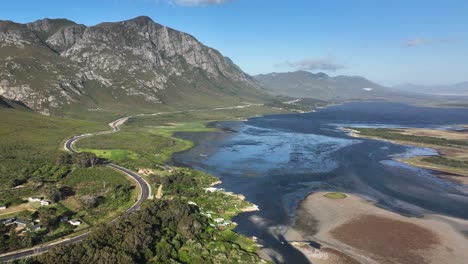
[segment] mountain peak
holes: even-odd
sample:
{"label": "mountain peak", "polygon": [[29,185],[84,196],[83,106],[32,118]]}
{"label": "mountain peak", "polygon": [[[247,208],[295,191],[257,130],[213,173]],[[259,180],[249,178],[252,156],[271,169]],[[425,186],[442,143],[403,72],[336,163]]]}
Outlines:
{"label": "mountain peak", "polygon": [[146,16],[139,16],[122,22],[125,23],[132,23],[142,27],[151,24],[156,24],[150,17]]}
{"label": "mountain peak", "polygon": [[67,26],[77,25],[76,23],[70,20],[66,19],[58,18],[60,19],[43,18],[45,19],[40,19],[33,22],[27,23],[28,28],[32,30],[38,31],[47,32],[54,30],[56,30],[62,27]]}
{"label": "mountain peak", "polygon": [[329,78],[329,74],[328,76],[327,74],[322,72],[319,72],[315,74],[316,77],[323,78]]}

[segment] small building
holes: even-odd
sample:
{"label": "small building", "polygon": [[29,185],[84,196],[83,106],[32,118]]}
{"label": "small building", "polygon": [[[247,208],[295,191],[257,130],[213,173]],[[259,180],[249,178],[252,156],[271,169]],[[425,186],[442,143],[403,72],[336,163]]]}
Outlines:
{"label": "small building", "polygon": [[197,206],[197,203],[193,202],[194,201],[189,201],[188,204],[191,205]]}
{"label": "small building", "polygon": [[28,222],[24,220],[18,219],[17,219],[13,222],[19,227],[26,227],[28,224]]}
{"label": "small building", "polygon": [[8,207],[4,205],[0,205],[0,210],[6,210],[7,208]]}
{"label": "small building", "polygon": [[15,217],[11,217],[13,218],[4,219],[0,219],[0,223],[1,223],[7,226],[8,225],[9,225],[13,224],[16,219]]}
{"label": "small building", "polygon": [[74,220],[69,220],[68,223],[74,226],[79,226],[83,223],[79,220],[73,219]]}
{"label": "small building", "polygon": [[214,221],[215,222],[219,224],[224,222],[224,218],[215,218]]}
{"label": "small building", "polygon": [[30,202],[40,202],[42,201],[42,197],[37,196],[33,196],[28,199]]}
{"label": "small building", "polygon": [[212,192],[223,191],[225,190],[221,188],[209,187],[208,188],[204,188],[205,192],[214,193]]}
{"label": "small building", "polygon": [[226,220],[224,221],[217,226],[224,227],[228,226],[232,224],[232,221],[228,220]]}
{"label": "small building", "polygon": [[46,206],[51,204],[51,202],[46,200],[41,200],[40,202],[41,206]]}
{"label": "small building", "polygon": [[43,227],[39,224],[35,224],[31,226],[30,225],[29,230],[33,232],[37,231]]}
{"label": "small building", "polygon": [[201,212],[201,214],[209,218],[212,218],[212,214],[210,213]]}

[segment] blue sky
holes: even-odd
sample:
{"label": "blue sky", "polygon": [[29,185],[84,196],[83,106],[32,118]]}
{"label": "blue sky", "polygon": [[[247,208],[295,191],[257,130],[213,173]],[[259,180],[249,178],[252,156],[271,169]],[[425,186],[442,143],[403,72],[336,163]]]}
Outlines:
{"label": "blue sky", "polygon": [[468,81],[468,0],[393,0],[389,1],[379,0],[210,0],[82,0],[78,1],[56,0],[41,1],[33,0],[2,1],[0,19],[27,22],[46,17],[53,18],[67,18],[79,23],[92,25],[105,21],[119,21],[142,15],[150,16],[155,22],[192,34],[205,44],[217,49],[230,58],[249,74],[290,71],[301,69],[314,72],[323,71],[331,75],[360,75],[387,85],[409,82],[424,84],[438,84]]}

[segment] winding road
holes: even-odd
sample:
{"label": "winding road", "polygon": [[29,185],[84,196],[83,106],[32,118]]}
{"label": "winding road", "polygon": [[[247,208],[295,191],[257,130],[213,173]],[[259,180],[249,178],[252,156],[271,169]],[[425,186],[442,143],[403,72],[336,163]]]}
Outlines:
{"label": "winding road", "polygon": [[[35,247],[6,253],[0,255],[0,262],[6,262],[28,257],[44,253],[51,249],[53,247],[60,245],[67,245],[81,241],[87,237],[92,231],[87,232],[70,238],[65,238],[61,240],[47,244],[39,245]],[[137,200],[124,214],[125,215],[137,211],[143,202],[148,199],[152,199],[151,192],[151,186],[147,181],[136,173],[128,169],[112,163],[110,163],[105,165],[123,173],[132,178],[137,184],[140,190],[139,196]],[[111,130],[101,132],[78,135],[67,140],[64,145],[64,149],[73,153],[77,153],[73,146],[78,140],[89,137],[100,135],[115,133],[120,132],[120,126],[132,117],[125,117],[116,120],[110,123]],[[108,222],[109,224],[114,223],[120,216]]]}
{"label": "winding road", "polygon": [[[262,106],[263,104],[247,104],[228,107],[223,107],[211,109],[205,109],[187,110],[168,112],[162,112],[150,114],[143,114],[120,118],[110,123],[111,130],[74,136],[66,141],[64,144],[64,150],[74,153],[78,153],[73,146],[78,140],[89,137],[120,132],[120,126],[122,125],[128,120],[134,117],[149,116],[189,112],[214,111],[234,109],[241,109],[253,106]],[[59,245],[67,245],[81,241],[87,237],[92,231],[87,232],[70,238],[65,238],[61,240],[46,244],[39,245],[31,248],[23,249],[11,252],[0,254],[0,262],[6,262],[38,255],[46,252],[52,248]],[[110,163],[105,165],[125,174],[133,179],[137,184],[140,190],[140,194],[137,201],[123,214],[125,215],[137,211],[143,202],[148,199],[152,199],[151,188],[150,184],[142,177],[136,173],[128,169],[112,163]],[[109,224],[114,223],[120,216],[108,222]]]}

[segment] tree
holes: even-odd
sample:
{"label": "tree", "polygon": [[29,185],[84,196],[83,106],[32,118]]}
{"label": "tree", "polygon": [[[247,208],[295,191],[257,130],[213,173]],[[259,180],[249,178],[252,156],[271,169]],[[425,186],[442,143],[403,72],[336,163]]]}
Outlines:
{"label": "tree", "polygon": [[72,160],[72,158],[70,154],[63,152],[61,152],[57,155],[56,160],[56,164],[59,165],[66,165],[71,164]]}
{"label": "tree", "polygon": [[95,206],[97,202],[97,196],[92,194],[88,194],[80,197],[81,202],[84,207],[88,209],[95,207]]}
{"label": "tree", "polygon": [[74,153],[72,157],[73,163],[74,164],[79,167],[81,168],[94,167],[98,164],[99,160],[95,154],[94,153],[86,152],[81,152],[79,153]]}
{"label": "tree", "polygon": [[55,187],[51,187],[53,186],[46,188],[44,192],[47,198],[54,202],[58,202],[62,199],[62,195],[60,191]]}
{"label": "tree", "polygon": [[25,180],[19,179],[13,179],[9,181],[8,186],[11,188],[13,188],[20,185],[25,183]]}
{"label": "tree", "polygon": [[9,235],[8,243],[9,247],[9,249],[15,249],[19,248],[20,245],[17,234],[15,229],[11,229]]}
{"label": "tree", "polygon": [[41,222],[41,224],[47,227],[51,227],[55,225],[56,224],[58,219],[56,209],[50,208],[41,208],[38,210],[39,216],[39,218]]}

